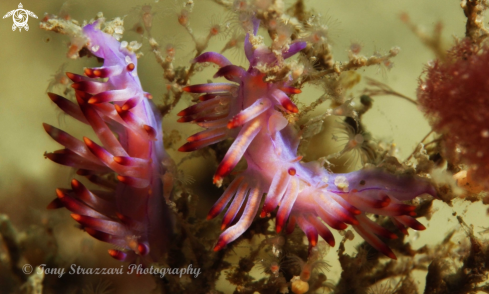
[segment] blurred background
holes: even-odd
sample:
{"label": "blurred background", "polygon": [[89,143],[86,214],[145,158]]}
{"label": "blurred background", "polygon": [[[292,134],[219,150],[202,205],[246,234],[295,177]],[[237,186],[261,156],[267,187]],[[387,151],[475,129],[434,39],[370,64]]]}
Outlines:
{"label": "blurred background", "polygon": [[[183,2],[171,0],[151,1],[82,0],[66,1],[57,0],[43,1],[22,1],[24,8],[36,14],[38,18],[29,17],[29,31],[12,31],[12,18],[8,17],[0,21],[0,126],[0,213],[7,214],[18,231],[40,236],[33,238],[31,264],[50,254],[57,254],[64,264],[80,263],[85,265],[120,267],[119,263],[109,257],[106,250],[111,247],[90,237],[78,229],[66,210],[48,211],[44,208],[55,196],[55,187],[68,187],[74,171],[43,158],[43,154],[60,148],[43,130],[42,123],[46,122],[67,131],[79,138],[92,133],[90,129],[63,115],[47,97],[46,90],[60,70],[79,73],[93,61],[82,59],[73,61],[66,57],[68,40],[66,36],[43,31],[38,26],[45,13],[55,14],[66,13],[78,21],[89,20],[101,11],[107,19],[124,16],[126,32],[122,40],[141,42],[144,55],[139,61],[139,76],[144,89],[153,94],[155,103],[161,103],[166,84],[162,77],[163,72],[150,51],[148,42],[130,28],[138,21],[140,5],[151,5],[154,15],[152,35],[163,46],[169,42],[177,45],[176,65],[186,65],[195,55],[190,37],[177,21],[177,14]],[[305,1],[308,8],[314,8],[328,27],[335,60],[347,61],[347,51],[353,42],[361,45],[363,54],[369,56],[377,52],[385,53],[394,46],[401,47],[401,53],[393,59],[394,65],[390,70],[376,66],[358,71],[361,75],[370,77],[387,84],[397,91],[412,98],[416,98],[416,88],[424,65],[435,57],[400,19],[400,13],[407,13],[413,23],[425,28],[430,35],[436,23],[441,22],[443,26],[442,37],[448,49],[454,38],[464,36],[465,18],[458,1],[434,0],[354,0],[332,1]],[[374,138],[397,144],[400,158],[405,159],[430,129],[423,116],[414,105],[395,97],[375,97],[374,107],[365,116],[363,121]],[[462,212],[468,210],[466,221],[477,226],[486,221],[485,212],[481,206],[463,204],[456,209],[441,205],[431,221],[422,220],[428,227],[427,231],[412,236],[413,247],[437,243],[449,229],[458,225],[451,214],[454,210]],[[192,189],[203,189],[203,218],[207,209],[222,191],[209,185],[215,166],[208,164],[204,158],[184,163],[185,172],[195,180]],[[215,19],[226,17],[223,8],[209,0],[194,0],[195,8],[190,17],[190,25],[198,37],[204,37]],[[122,276],[92,277],[90,283],[97,285],[99,279],[109,279],[119,293],[149,293],[154,286],[152,277]],[[198,128],[175,124],[176,112],[189,105],[189,98],[183,98],[172,113],[164,118],[164,132],[178,130],[183,140]],[[298,97],[301,102],[312,102],[322,94],[321,88],[309,87]],[[0,15],[18,8],[19,0],[2,0],[0,4]],[[242,52],[238,50],[224,54],[236,63],[246,66]],[[214,69],[207,69],[195,76],[191,83],[204,82],[211,77]],[[226,42],[225,37],[211,41],[209,50],[220,50]],[[336,266],[326,275],[333,281],[338,280],[340,273]],[[356,98],[366,85],[363,81],[350,91]],[[330,250],[329,264],[336,265],[336,248]],[[178,162],[183,156],[170,149],[171,156]],[[66,276],[62,279],[84,279],[88,277]],[[220,290],[231,289],[223,280]],[[0,279],[0,290],[7,281]],[[42,229],[47,223],[53,231]],[[353,251],[354,241],[346,249]],[[424,278],[420,272],[420,288]],[[68,289],[74,294],[80,289]],[[50,279],[48,283],[56,283],[56,279]],[[286,7],[294,2],[287,0]]]}

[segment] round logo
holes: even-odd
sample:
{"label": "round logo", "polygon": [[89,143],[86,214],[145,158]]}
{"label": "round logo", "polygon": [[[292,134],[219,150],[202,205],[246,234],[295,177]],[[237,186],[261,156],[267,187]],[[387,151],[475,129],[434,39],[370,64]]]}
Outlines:
{"label": "round logo", "polygon": [[22,270],[24,274],[31,274],[33,270],[33,269],[32,265],[28,264],[24,264],[26,265],[23,265]]}
{"label": "round logo", "polygon": [[14,14],[13,16],[13,20],[14,24],[18,27],[23,27],[27,24],[28,18],[28,16],[27,12],[23,9],[17,9]]}

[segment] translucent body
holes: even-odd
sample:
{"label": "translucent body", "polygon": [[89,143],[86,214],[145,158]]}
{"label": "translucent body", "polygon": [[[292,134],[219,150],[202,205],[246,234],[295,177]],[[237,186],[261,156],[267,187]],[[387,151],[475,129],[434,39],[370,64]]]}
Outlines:
{"label": "translucent body", "polygon": [[[220,135],[212,140],[204,139],[190,142],[181,147],[179,151],[191,151],[223,140],[228,137],[236,138],[215,173],[214,182],[220,186],[223,178],[230,173],[242,157],[246,159],[248,167],[230,185],[209,213],[208,218],[216,217],[230,202],[228,213],[244,205],[244,210],[234,225],[229,226],[229,221],[222,227],[226,229],[221,235],[214,250],[220,249],[240,236],[251,224],[260,207],[261,198],[266,194],[261,217],[278,208],[276,219],[276,231],[280,232],[287,225],[287,232],[291,232],[296,224],[304,231],[312,247],[317,244],[318,235],[334,247],[334,238],[327,226],[342,230],[349,224],[370,244],[391,258],[395,258],[394,253],[377,237],[397,238],[395,234],[389,232],[366,217],[366,212],[390,216],[399,228],[411,227],[417,229],[425,228],[412,217],[414,207],[400,203],[425,193],[435,195],[434,189],[426,179],[408,175],[394,175],[378,170],[362,170],[347,174],[330,174],[317,162],[302,163],[298,160],[297,151],[300,136],[293,125],[289,124],[281,112],[297,113],[299,109],[286,94],[299,93],[298,89],[291,88],[287,82],[269,83],[264,81],[265,75],[254,67],[259,64],[273,65],[280,61],[270,50],[262,45],[253,48],[247,35],[245,42],[245,53],[250,63],[248,71],[231,64],[225,57],[213,52],[206,53],[196,58],[195,62],[212,62],[220,66],[217,76],[223,76],[234,83],[205,84],[186,87],[184,91],[214,95],[211,99],[227,96],[232,98],[223,116],[212,118],[213,110],[204,106],[197,112],[191,114],[186,121],[203,121],[210,131],[218,130]],[[297,53],[307,45],[303,42],[297,42],[290,45],[289,49],[282,52],[283,58],[287,58]],[[178,115],[185,115],[197,106],[191,106]],[[234,206],[233,197],[240,198],[240,206]],[[258,27],[255,21],[255,35]],[[236,121],[244,122],[237,125]]]}
{"label": "translucent body", "polygon": [[[45,124],[45,129],[48,134],[66,148],[45,155],[55,162],[77,168],[80,175],[86,175],[90,181],[100,185],[109,191],[89,191],[79,180],[73,179],[71,189],[57,189],[58,198],[51,203],[50,208],[65,207],[73,212],[72,217],[81,224],[85,231],[97,239],[116,245],[119,250],[109,250],[109,254],[119,260],[132,260],[138,255],[147,257],[151,260],[157,260],[165,250],[171,227],[171,223],[163,195],[164,188],[160,178],[165,172],[161,162],[169,159],[163,147],[161,120],[157,111],[151,101],[147,99],[150,95],[142,90],[137,74],[137,60],[135,54],[124,47],[113,37],[100,31],[97,23],[85,26],[82,32],[87,41],[87,46],[93,55],[103,59],[103,66],[85,69],[85,76],[70,73],[66,75],[74,82],[71,87],[75,89],[77,104],[50,92],[50,97],[64,112],[82,122],[90,125],[102,144],[99,145],[85,136],[82,141],[52,126]],[[104,175],[115,172],[118,182],[108,181]],[[98,78],[107,78],[106,82]]]}

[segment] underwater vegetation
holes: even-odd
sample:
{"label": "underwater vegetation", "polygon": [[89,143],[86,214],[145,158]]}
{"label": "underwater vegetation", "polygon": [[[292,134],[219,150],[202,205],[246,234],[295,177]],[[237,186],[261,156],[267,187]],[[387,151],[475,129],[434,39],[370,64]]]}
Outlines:
{"label": "underwater vegetation", "polygon": [[[483,15],[489,3],[481,0],[460,1],[466,20],[466,32],[445,49],[441,39],[441,25],[435,26],[433,35],[427,35],[403,13],[399,18],[436,56],[420,74],[416,100],[400,93],[385,83],[367,77],[361,95],[351,89],[361,86],[363,68],[372,67],[389,70],[401,48],[395,47],[366,56],[360,44],[353,42],[347,52],[348,60],[341,62],[334,58],[327,24],[304,1],[258,0],[212,1],[226,12],[224,19],[211,22],[204,37],[197,36],[189,20],[199,14],[191,1],[168,1],[175,24],[182,27],[193,43],[190,61],[180,65],[175,62],[180,46],[154,34],[154,4],[134,8],[135,22],[129,23],[123,16],[108,20],[101,11],[90,21],[75,21],[63,8],[58,15],[45,13],[39,28],[68,36],[66,57],[91,64],[76,71],[63,73],[64,65],[48,85],[47,97],[66,115],[89,127],[89,132],[78,138],[57,127],[44,123],[44,131],[64,149],[44,153],[45,158],[74,169],[70,189],[61,186],[47,209],[68,210],[82,233],[109,244],[108,255],[119,262],[117,269],[133,263],[145,269],[197,268],[199,273],[149,274],[150,279],[130,280],[153,293],[489,293],[488,279],[489,243],[469,225],[455,211],[451,217],[460,225],[437,244],[414,248],[409,241],[434,229],[425,226],[436,212],[434,202],[449,208],[464,201],[489,205],[489,71],[489,48]],[[75,275],[55,276],[39,268],[69,268],[73,262],[60,259],[49,221],[31,232],[18,231],[5,214],[0,214],[0,234],[2,238],[2,280],[11,293],[123,293],[110,276],[103,276],[98,285],[83,286],[89,278]],[[394,143],[378,139],[363,118],[386,95],[405,100],[423,112],[432,129],[405,160],[400,157]],[[161,68],[163,97],[155,97],[143,89],[138,63],[145,45]],[[202,176],[210,183],[200,187],[194,184],[181,164],[203,158],[211,163]],[[209,192],[220,196],[205,217],[201,212]],[[321,89],[320,97],[307,103],[304,96],[310,88]],[[163,131],[170,118],[181,124],[179,130]],[[333,260],[338,264],[339,279],[328,278]],[[227,55],[232,50],[244,56],[242,66]],[[38,244],[43,254],[32,259],[32,244]],[[22,266],[29,261],[36,270],[27,276]],[[316,146],[318,138],[333,132],[332,139]],[[136,41],[126,41],[126,29],[140,38]],[[209,50],[221,38],[222,50]],[[352,249],[347,248],[353,239],[360,242]],[[336,152],[327,145],[342,143]],[[316,149],[325,149],[330,153],[324,157]],[[340,242],[334,237],[339,230]]]}
{"label": "underwater vegetation", "polygon": [[488,116],[489,99],[487,99],[487,83],[486,66],[489,60],[489,50],[486,44],[478,42],[473,42],[469,39],[464,39],[457,42],[455,46],[448,51],[445,60],[437,60],[427,66],[426,73],[426,78],[422,81],[418,90],[418,101],[429,119],[434,131],[442,135],[442,147],[443,153],[453,164],[464,164],[467,168],[467,176],[472,184],[471,189],[476,193],[488,188],[489,182],[489,152],[488,145],[489,141]]}

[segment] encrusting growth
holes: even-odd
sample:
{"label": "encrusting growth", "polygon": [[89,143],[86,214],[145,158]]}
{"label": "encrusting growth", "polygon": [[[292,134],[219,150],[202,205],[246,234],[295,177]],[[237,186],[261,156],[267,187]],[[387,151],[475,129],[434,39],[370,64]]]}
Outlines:
{"label": "encrusting growth", "polygon": [[487,92],[487,84],[489,80],[487,69],[489,62],[489,46],[473,44],[468,38],[458,42],[448,53],[446,61],[436,60],[429,65],[426,70],[426,78],[421,81],[418,91],[418,100],[421,106],[421,110],[427,115],[434,130],[443,135],[443,147],[444,155],[453,163],[459,163],[466,164],[474,180],[489,190],[489,127],[488,123],[489,117],[489,96]]}

